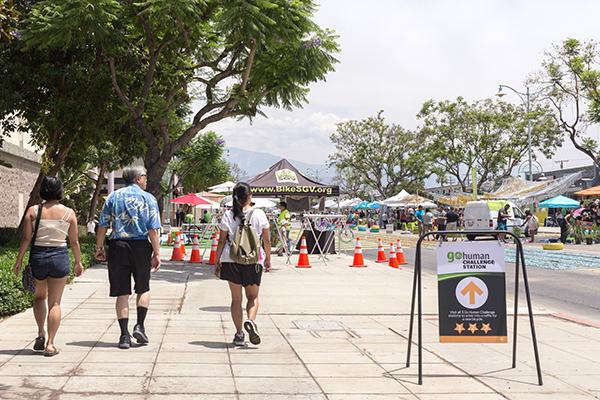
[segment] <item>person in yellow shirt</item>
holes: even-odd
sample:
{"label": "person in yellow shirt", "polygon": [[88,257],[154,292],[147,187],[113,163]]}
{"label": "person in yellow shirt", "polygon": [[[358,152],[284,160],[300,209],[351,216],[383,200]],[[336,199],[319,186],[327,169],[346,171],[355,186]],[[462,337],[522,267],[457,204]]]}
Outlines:
{"label": "person in yellow shirt", "polygon": [[280,212],[278,216],[277,221],[278,228],[282,234],[285,243],[282,243],[282,245],[278,251],[277,255],[282,256],[284,251],[284,247],[282,246],[287,246],[288,252],[291,252],[290,231],[291,233],[291,214],[287,208],[287,204],[285,201],[281,201],[278,206]]}

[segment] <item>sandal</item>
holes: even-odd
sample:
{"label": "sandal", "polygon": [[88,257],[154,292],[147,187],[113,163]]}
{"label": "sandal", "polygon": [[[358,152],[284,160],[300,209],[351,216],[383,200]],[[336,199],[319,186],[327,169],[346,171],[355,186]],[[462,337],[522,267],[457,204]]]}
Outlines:
{"label": "sandal", "polygon": [[53,351],[44,350],[44,356],[47,357],[52,357],[58,355],[60,352],[61,351],[57,348],[55,346]]}
{"label": "sandal", "polygon": [[33,350],[38,352],[46,350],[45,349],[45,338],[40,336],[36,338],[34,343]]}

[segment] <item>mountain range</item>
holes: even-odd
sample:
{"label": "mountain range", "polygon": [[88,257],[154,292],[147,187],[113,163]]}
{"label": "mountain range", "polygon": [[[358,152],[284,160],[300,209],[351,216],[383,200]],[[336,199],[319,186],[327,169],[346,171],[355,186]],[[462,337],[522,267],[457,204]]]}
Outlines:
{"label": "mountain range", "polygon": [[[225,149],[225,159],[231,164],[237,164],[247,175],[250,178],[266,170],[271,166],[283,158],[270,153],[251,151],[233,147],[229,147]],[[329,168],[324,164],[313,164],[291,159],[287,160],[292,164],[303,174],[310,178],[323,183],[331,183],[335,174],[335,168]]]}

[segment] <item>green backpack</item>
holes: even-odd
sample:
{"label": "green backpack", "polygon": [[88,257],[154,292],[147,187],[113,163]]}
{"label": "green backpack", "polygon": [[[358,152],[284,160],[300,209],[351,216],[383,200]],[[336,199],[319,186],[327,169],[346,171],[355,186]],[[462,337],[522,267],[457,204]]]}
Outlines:
{"label": "green backpack", "polygon": [[254,265],[258,263],[259,257],[259,251],[260,243],[257,235],[250,223],[253,211],[251,211],[248,216],[236,229],[233,239],[231,240],[230,257],[236,263],[244,265]]}

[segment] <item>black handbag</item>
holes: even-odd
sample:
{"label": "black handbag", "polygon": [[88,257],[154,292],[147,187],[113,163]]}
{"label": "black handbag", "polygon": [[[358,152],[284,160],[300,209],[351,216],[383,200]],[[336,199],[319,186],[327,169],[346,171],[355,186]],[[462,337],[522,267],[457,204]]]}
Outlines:
{"label": "black handbag", "polygon": [[39,204],[33,234],[31,240],[29,254],[29,259],[28,263],[23,272],[22,279],[22,284],[24,289],[32,293],[35,292],[35,280],[32,273],[31,262],[31,255],[36,239],[42,212],[42,204]]}

